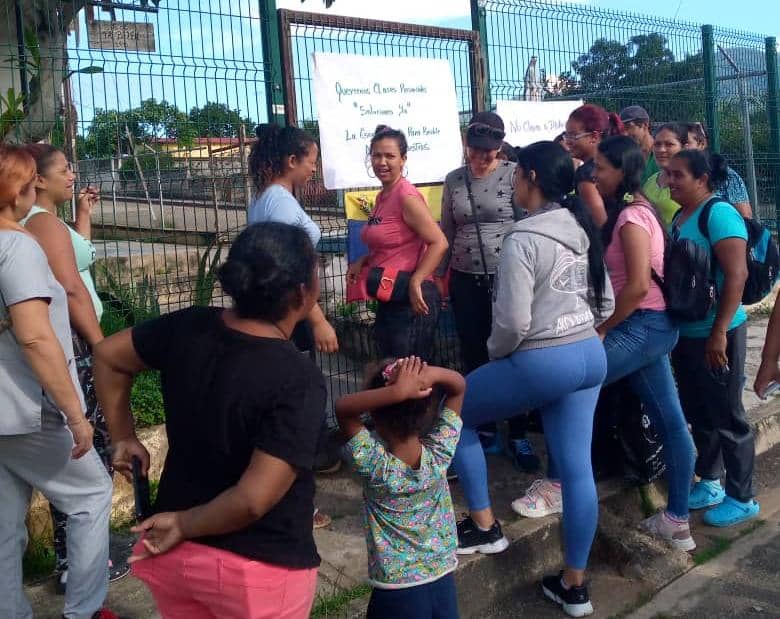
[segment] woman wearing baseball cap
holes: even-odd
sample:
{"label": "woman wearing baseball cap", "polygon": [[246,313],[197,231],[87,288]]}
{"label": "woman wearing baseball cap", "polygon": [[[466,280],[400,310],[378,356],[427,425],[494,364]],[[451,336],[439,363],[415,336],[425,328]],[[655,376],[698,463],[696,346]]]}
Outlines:
{"label": "woman wearing baseball cap", "polygon": [[[443,191],[441,226],[450,246],[436,273],[436,281],[445,298],[443,282],[449,268],[450,272],[449,293],[459,340],[464,372],[468,373],[488,362],[487,341],[490,335],[492,320],[492,292],[504,235],[514,220],[514,210],[512,181],[517,164],[502,158],[501,153],[505,138],[504,123],[494,112],[479,112],[472,117],[466,131],[466,164],[446,175]],[[527,472],[536,472],[540,462],[525,437],[526,415],[510,421],[510,439],[505,446],[516,466]],[[488,453],[499,453],[504,446],[498,438],[495,423],[480,428],[480,440]]]}

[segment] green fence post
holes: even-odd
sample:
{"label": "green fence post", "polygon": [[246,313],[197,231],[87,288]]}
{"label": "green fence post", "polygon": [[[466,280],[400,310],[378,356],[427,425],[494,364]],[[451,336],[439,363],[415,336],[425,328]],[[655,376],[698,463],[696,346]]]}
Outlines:
{"label": "green fence post", "polygon": [[487,31],[487,19],[485,6],[486,0],[470,0],[472,23],[472,30],[479,33],[482,54],[482,58],[483,96],[484,110],[491,110],[492,105],[489,72],[489,49]]}
{"label": "green fence post", "polygon": [[703,25],[701,29],[704,70],[705,98],[705,106],[706,122],[709,129],[709,144],[712,152],[720,152],[720,141],[718,107],[718,86],[716,70],[716,61],[713,25]]}
{"label": "green fence post", "polygon": [[780,234],[780,86],[778,82],[778,64],[777,41],[775,37],[767,37],[765,40],[768,96],[767,103],[767,111],[770,130],[771,157],[775,195],[776,233]]}
{"label": "green fence post", "polygon": [[260,5],[262,49],[265,77],[266,105],[269,122],[274,122],[281,125],[286,125],[281,45],[276,5],[276,0],[260,0]]}

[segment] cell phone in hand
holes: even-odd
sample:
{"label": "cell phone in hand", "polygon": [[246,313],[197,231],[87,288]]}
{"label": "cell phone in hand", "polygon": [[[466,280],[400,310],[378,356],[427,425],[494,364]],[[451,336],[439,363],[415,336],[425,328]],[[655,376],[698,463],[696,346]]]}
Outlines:
{"label": "cell phone in hand", "polygon": [[132,461],[132,482],[134,494],[135,508],[135,519],[139,522],[147,518],[150,514],[151,505],[150,504],[150,490],[148,477],[143,474],[141,461],[137,456],[133,456]]}

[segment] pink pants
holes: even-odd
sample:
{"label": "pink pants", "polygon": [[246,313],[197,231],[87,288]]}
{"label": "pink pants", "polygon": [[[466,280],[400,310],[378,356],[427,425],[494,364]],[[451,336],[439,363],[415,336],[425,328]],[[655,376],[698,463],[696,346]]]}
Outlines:
{"label": "pink pants", "polygon": [[[166,554],[136,562],[133,566],[132,573],[148,586],[164,619],[308,619],[313,601],[317,582],[317,568],[296,570],[251,560],[227,551],[196,543],[184,542]],[[141,552],[137,545],[135,551]]]}

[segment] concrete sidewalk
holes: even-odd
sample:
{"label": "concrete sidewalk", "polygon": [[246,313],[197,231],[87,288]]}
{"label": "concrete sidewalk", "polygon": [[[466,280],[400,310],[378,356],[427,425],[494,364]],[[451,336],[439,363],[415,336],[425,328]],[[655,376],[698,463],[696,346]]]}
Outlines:
{"label": "concrete sidewalk", "polygon": [[[558,568],[562,560],[559,517],[531,520],[519,518],[510,509],[510,502],[523,494],[534,477],[516,471],[505,458],[492,455],[489,459],[491,494],[497,515],[512,543],[507,551],[497,556],[487,557],[479,555],[464,558],[456,574],[462,618],[477,616],[492,603],[505,597],[518,588],[535,582],[543,572]],[[336,475],[318,478],[316,504],[333,518],[333,525],[314,534],[322,560],[314,617],[360,617],[365,611],[367,589],[361,585],[366,577],[366,553],[362,522],[362,499],[360,484],[350,472],[344,470]],[[635,525],[643,516],[642,501],[636,488],[628,488],[618,479],[599,485],[601,512],[598,536],[593,551],[593,560],[611,566],[622,574],[633,574],[640,590],[656,590],[690,569],[693,565],[687,554],[670,550],[664,545],[633,530]],[[747,379],[744,401],[757,434],[757,450],[762,453],[780,441],[780,399],[762,404],[752,392],[753,377],[758,367],[767,318],[755,315],[750,322],[748,344]],[[131,576],[111,586],[108,604],[113,609],[135,619],[152,619],[158,617],[153,602],[143,586]],[[53,595],[53,581],[27,587],[37,618],[59,617],[62,599]],[[458,483],[452,485],[456,514],[467,511]],[[605,577],[593,596],[609,596],[609,579]],[[531,435],[539,453],[544,451],[542,436]]]}

